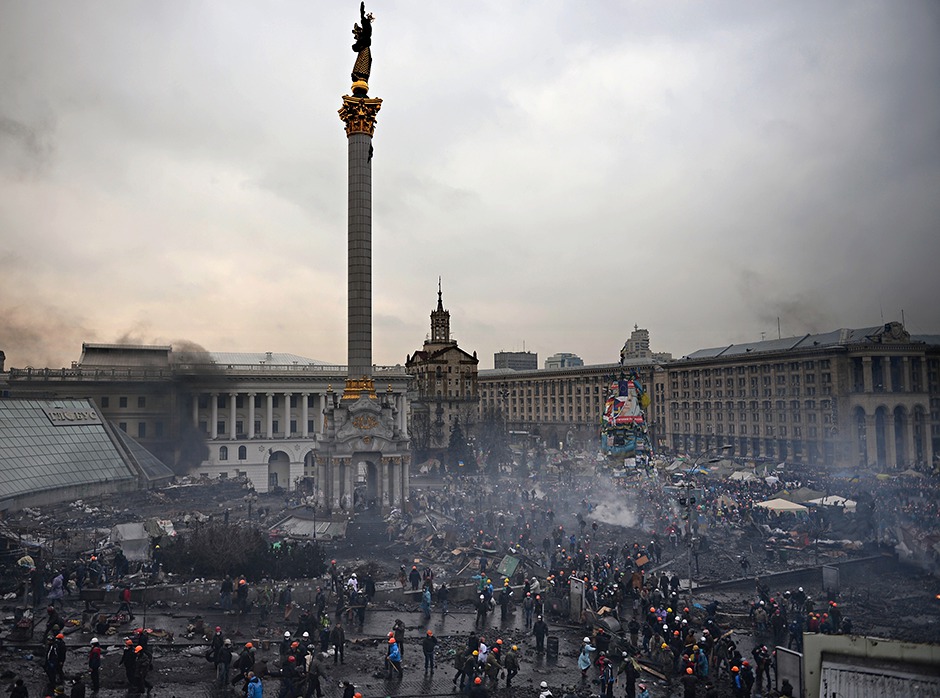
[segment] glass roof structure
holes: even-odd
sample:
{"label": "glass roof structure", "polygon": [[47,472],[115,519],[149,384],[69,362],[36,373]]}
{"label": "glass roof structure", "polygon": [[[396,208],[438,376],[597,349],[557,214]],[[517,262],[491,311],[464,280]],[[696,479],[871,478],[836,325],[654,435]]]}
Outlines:
{"label": "glass roof structure", "polygon": [[148,456],[146,467],[124,455],[112,437],[113,428],[107,426],[91,400],[34,400],[0,399],[0,508],[10,500],[47,491],[94,486],[134,487],[140,473],[148,480],[173,476],[168,468],[136,443],[135,447]]}

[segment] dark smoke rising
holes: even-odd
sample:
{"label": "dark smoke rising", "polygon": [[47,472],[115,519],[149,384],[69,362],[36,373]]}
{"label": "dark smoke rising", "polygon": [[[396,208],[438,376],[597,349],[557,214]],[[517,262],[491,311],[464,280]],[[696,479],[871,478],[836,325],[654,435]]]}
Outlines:
{"label": "dark smoke rising", "polygon": [[816,333],[829,331],[838,328],[838,322],[826,306],[824,298],[808,294],[801,289],[788,287],[776,288],[774,281],[752,270],[741,270],[739,281],[740,293],[748,304],[755,318],[766,330],[768,339],[776,338],[778,317],[782,336],[795,336],[807,333]]}
{"label": "dark smoke rising", "polygon": [[20,176],[32,176],[42,174],[48,170],[54,150],[53,134],[54,126],[51,121],[41,122],[34,126],[28,125],[0,113],[0,163],[11,162]]}
{"label": "dark smoke rising", "polygon": [[[212,375],[221,371],[212,359],[210,353],[202,346],[189,340],[176,340],[170,343],[173,348],[170,359],[176,371],[180,394],[184,396],[187,391],[187,384],[202,376]],[[181,428],[172,469],[179,475],[186,475],[210,456],[205,436],[184,415],[181,419]]]}
{"label": "dark smoke rising", "polygon": [[0,349],[5,350],[7,367],[24,368],[29,366],[56,368],[69,366],[80,354],[82,341],[94,341],[94,333],[83,325],[79,319],[65,313],[54,307],[38,302],[25,306],[0,307]]}

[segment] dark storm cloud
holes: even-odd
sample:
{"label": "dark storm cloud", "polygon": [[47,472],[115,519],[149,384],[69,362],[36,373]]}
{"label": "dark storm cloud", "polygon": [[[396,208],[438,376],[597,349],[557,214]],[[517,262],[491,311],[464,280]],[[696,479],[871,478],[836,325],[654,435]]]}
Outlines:
{"label": "dark storm cloud", "polygon": [[12,166],[13,171],[21,175],[35,175],[44,173],[49,167],[54,151],[54,126],[48,120],[34,124],[27,124],[0,113],[0,165],[6,163]]}
{"label": "dark storm cloud", "polygon": [[[491,352],[526,341],[543,355],[572,350],[591,362],[612,361],[635,321],[651,330],[655,349],[681,353],[775,333],[778,315],[785,332],[872,325],[902,309],[926,331],[939,331],[936,221],[940,220],[940,24],[935,2],[656,3],[482,2],[468,4],[375,1],[372,93],[385,99],[374,140],[375,362],[394,363],[421,345],[441,274],[456,336],[487,365]],[[188,337],[215,350],[257,350],[258,335],[271,347],[340,363],[345,362],[345,133],[335,111],[348,88],[355,5],[290,2],[271,7],[249,3],[75,3],[0,4],[0,235],[24,260],[0,282],[0,305],[43,303],[105,336]],[[80,342],[48,351],[20,341],[4,350],[75,358]]]}

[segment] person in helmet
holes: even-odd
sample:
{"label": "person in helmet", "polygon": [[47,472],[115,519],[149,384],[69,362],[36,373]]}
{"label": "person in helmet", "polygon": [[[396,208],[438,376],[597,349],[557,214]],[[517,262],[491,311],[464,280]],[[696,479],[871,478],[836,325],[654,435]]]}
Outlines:
{"label": "person in helmet", "polygon": [[506,687],[510,689],[512,679],[519,673],[520,665],[518,655],[518,645],[512,645],[509,652],[505,656],[503,660],[503,665],[506,670]]}
{"label": "person in helmet", "polygon": [[549,630],[547,624],[539,614],[532,629],[533,634],[536,640],[536,653],[544,653],[544,642]]}
{"label": "person in helmet", "polygon": [[578,667],[581,671],[582,681],[587,680],[588,672],[593,662],[592,657],[592,653],[597,650],[591,643],[590,638],[584,637],[582,641],[582,647],[577,661]]}
{"label": "person in helmet", "polygon": [[98,694],[100,686],[100,672],[102,652],[99,641],[97,637],[92,637],[90,644],[90,648],[88,656],[88,663],[92,686],[93,693]]}
{"label": "person in helmet", "polygon": [[402,659],[399,645],[393,636],[388,639],[388,647],[387,661],[389,669],[387,678],[391,679],[393,670],[399,679],[403,677]]}

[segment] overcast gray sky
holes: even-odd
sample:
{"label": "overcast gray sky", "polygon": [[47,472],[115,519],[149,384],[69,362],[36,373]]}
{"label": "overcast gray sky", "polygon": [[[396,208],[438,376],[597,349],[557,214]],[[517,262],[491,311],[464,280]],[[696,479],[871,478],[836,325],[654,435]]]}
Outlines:
{"label": "overcast gray sky", "polygon": [[[375,0],[371,96],[384,98],[374,142],[374,361],[399,364],[423,343],[441,274],[455,338],[490,368],[494,350],[573,351],[590,363],[613,361],[634,323],[651,330],[653,349],[683,355],[699,348],[775,336],[779,315],[784,335],[881,323],[904,315],[912,332],[940,332],[940,3],[924,1],[842,2],[423,2]],[[346,138],[336,112],[349,88],[356,2],[121,2],[0,0],[0,342],[9,366],[63,366],[80,357],[81,341],[195,342],[212,351],[284,351],[345,364]]]}

